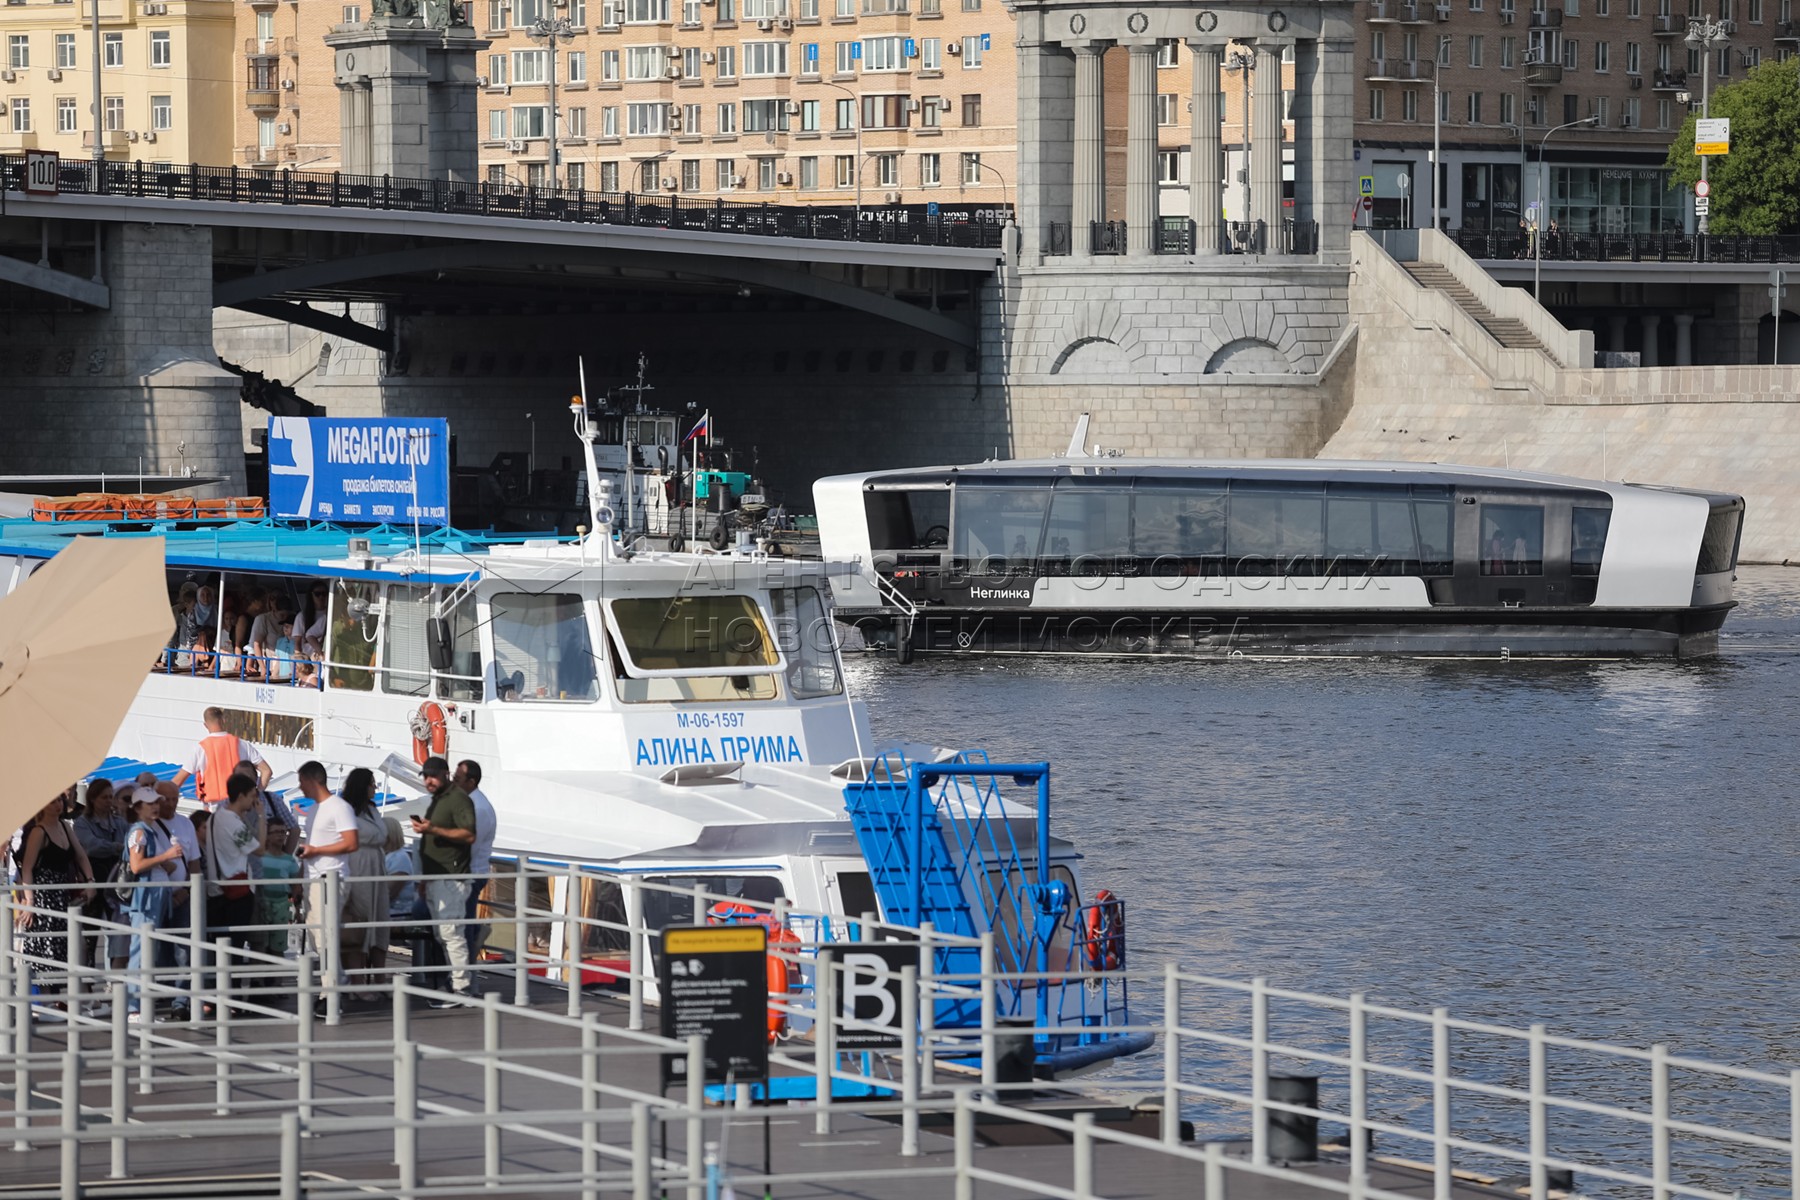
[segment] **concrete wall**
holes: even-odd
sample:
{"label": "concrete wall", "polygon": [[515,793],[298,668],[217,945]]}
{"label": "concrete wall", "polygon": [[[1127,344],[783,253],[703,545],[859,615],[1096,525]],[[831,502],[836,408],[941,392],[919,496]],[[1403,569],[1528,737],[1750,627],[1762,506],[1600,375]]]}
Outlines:
{"label": "concrete wall", "polygon": [[111,286],[111,309],[91,312],[16,315],[0,324],[0,399],[9,413],[7,436],[0,439],[0,472],[81,471],[217,474],[227,477],[226,494],[243,490],[238,378],[219,366],[211,344],[212,251],[210,230],[192,227],[127,225],[106,227],[103,258],[105,279]]}
{"label": "concrete wall", "polygon": [[1529,379],[1496,374],[1480,345],[1465,345],[1465,331],[1422,321],[1394,298],[1391,276],[1372,243],[1359,236],[1350,303],[1362,340],[1350,389],[1353,399],[1341,425],[1323,447],[1322,456],[1496,465],[1741,493],[1748,503],[1742,551],[1747,561],[1800,561],[1800,495],[1794,463],[1800,460],[1800,367],[1677,367],[1616,370],[1549,368]]}

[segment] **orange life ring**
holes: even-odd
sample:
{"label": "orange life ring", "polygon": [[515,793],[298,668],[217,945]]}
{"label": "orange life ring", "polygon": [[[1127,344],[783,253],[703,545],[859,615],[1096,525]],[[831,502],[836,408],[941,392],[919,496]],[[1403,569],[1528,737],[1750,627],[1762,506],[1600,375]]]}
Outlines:
{"label": "orange life ring", "polygon": [[1087,964],[1092,971],[1117,971],[1123,967],[1125,959],[1125,921],[1123,903],[1107,889],[1098,889],[1089,907],[1084,924]]}
{"label": "orange life ring", "polygon": [[447,717],[442,707],[438,703],[427,701],[412,717],[409,723],[413,741],[413,756],[415,763],[422,764],[431,756],[444,757],[447,753]]}
{"label": "orange life ring", "polygon": [[709,924],[761,924],[768,930],[768,953],[765,966],[767,991],[770,1001],[767,1011],[767,1034],[772,1045],[787,1029],[788,1014],[782,1005],[789,993],[797,989],[801,981],[799,965],[775,953],[778,947],[786,953],[793,954],[802,943],[798,936],[776,920],[771,913],[734,901],[719,901],[708,909]]}

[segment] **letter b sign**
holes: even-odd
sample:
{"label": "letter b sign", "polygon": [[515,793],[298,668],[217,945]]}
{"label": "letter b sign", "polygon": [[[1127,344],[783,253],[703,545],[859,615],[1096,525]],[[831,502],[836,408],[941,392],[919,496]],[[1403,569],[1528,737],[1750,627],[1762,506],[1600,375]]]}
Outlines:
{"label": "letter b sign", "polygon": [[884,1028],[870,1029],[841,1026],[836,1038],[837,1047],[846,1050],[895,1048],[901,1045],[899,1029],[902,1006],[902,982],[899,976],[904,967],[919,965],[919,947],[915,944],[893,943],[855,943],[839,951],[841,966],[838,984],[840,1017],[844,1020],[862,1022]]}

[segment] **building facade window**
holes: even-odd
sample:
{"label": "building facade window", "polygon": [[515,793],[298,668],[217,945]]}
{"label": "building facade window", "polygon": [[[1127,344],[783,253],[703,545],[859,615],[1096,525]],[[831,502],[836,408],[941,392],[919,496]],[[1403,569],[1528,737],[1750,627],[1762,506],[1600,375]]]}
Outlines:
{"label": "building facade window", "polygon": [[1368,94],[1369,108],[1369,114],[1372,121],[1385,121],[1385,93],[1380,89],[1371,89]]}
{"label": "building facade window", "polygon": [[928,153],[919,155],[920,171],[920,186],[931,187],[940,186],[942,182],[941,173],[941,156],[936,153]]}
{"label": "building facade window", "polygon": [[491,86],[505,86],[510,80],[509,61],[505,54],[493,54],[488,57],[488,81]]}
{"label": "building facade window", "polygon": [[778,170],[779,160],[767,157],[757,159],[757,188],[761,191],[771,191],[776,189],[778,181]]}
{"label": "building facade window", "polygon": [[683,106],[681,131],[691,136],[700,136],[703,132],[703,120],[702,115],[703,107],[702,103],[691,103]]}
{"label": "building facade window", "polygon": [[729,191],[737,186],[738,180],[735,170],[735,159],[719,159],[716,164],[716,190],[721,191]]}
{"label": "building facade window", "polygon": [[788,43],[784,41],[759,41],[743,43],[743,73],[745,78],[780,77],[788,75]]}
{"label": "building facade window", "polygon": [[587,53],[583,51],[570,51],[566,56],[566,64],[567,82],[571,84],[584,84],[588,81],[587,68]]}
{"label": "building facade window", "polygon": [[801,191],[815,191],[819,188],[818,173],[818,158],[814,156],[808,156],[798,159],[798,186]]}
{"label": "building facade window", "polygon": [[30,43],[28,34],[10,34],[8,38],[8,66],[13,70],[30,69]]}
{"label": "building facade window", "polygon": [[962,126],[967,127],[980,127],[982,118],[982,96],[978,93],[968,93],[962,95]]}
{"label": "building facade window", "polygon": [[1516,44],[1516,38],[1508,36],[1501,39],[1500,46],[1500,68],[1505,69],[1511,69],[1515,66]]}
{"label": "building facade window", "polygon": [[885,153],[875,155],[876,182],[879,187],[895,187],[899,185],[899,154]]}
{"label": "building facade window", "polygon": [[601,131],[601,137],[606,138],[616,139],[620,137],[619,107],[615,106],[606,106],[602,108]]}
{"label": "building facade window", "polygon": [[850,131],[855,129],[855,101],[850,99],[839,99],[835,101],[834,124],[834,129],[838,131]]}
{"label": "building facade window", "polygon": [[[106,131],[122,131],[125,127],[125,102],[123,96],[108,96],[103,98],[103,124]],[[271,120],[271,130],[274,125]]]}
{"label": "building facade window", "polygon": [[619,179],[619,163],[614,160],[600,163],[600,190],[604,192],[620,192]]}
{"label": "building facade window", "polygon": [[817,133],[821,131],[820,120],[820,102],[815,99],[801,101],[800,107],[800,132]]}
{"label": "building facade window", "polygon": [[1402,93],[1403,120],[1411,122],[1417,122],[1419,118],[1419,91],[1412,89],[1408,89]]}
{"label": "building facade window", "polygon": [[508,136],[508,110],[501,108],[489,110],[488,117],[489,122],[488,137],[490,141],[505,141]]}
{"label": "building facade window", "polygon": [[508,17],[510,10],[510,4],[505,0],[489,0],[488,7],[488,21],[487,28],[491,31],[502,31],[508,28]]}
{"label": "building facade window", "polygon": [[651,103],[634,103],[627,105],[627,136],[660,136],[667,132],[667,106],[659,102]]}
{"label": "building facade window", "polygon": [[1179,167],[1181,155],[1179,151],[1159,151],[1157,156],[1158,174],[1158,183],[1180,183],[1179,172]]}
{"label": "building facade window", "polygon": [[638,190],[645,193],[652,192],[658,189],[660,184],[659,171],[659,162],[653,159],[640,163],[639,172]]}
{"label": "building facade window", "polygon": [[786,101],[779,99],[758,100],[744,101],[742,105],[742,128],[745,133],[774,132],[788,132],[789,118]]}
{"label": "building facade window", "polygon": [[576,138],[585,138],[587,134],[587,108],[580,106],[565,108],[565,136]]}
{"label": "building facade window", "polygon": [[925,38],[919,42],[920,56],[920,66],[922,70],[931,71],[940,71],[942,67],[942,43],[941,38]]}
{"label": "building facade window", "polygon": [[173,114],[172,97],[167,95],[152,95],[150,99],[151,129],[160,132],[173,130]]}
{"label": "building facade window", "polygon": [[1603,41],[1595,42],[1595,70],[1599,73],[1606,73],[1610,71],[1610,43]]}
{"label": "building facade window", "polygon": [[30,97],[19,97],[12,101],[10,107],[12,122],[12,131],[16,133],[27,133],[32,131],[32,114]]}
{"label": "building facade window", "polygon": [[681,187],[684,192],[694,193],[701,190],[701,164],[699,159],[687,159],[681,161]]}
{"label": "building facade window", "polygon": [[79,109],[78,102],[72,97],[62,97],[57,100],[58,133],[73,133],[79,130]]}
{"label": "building facade window", "polygon": [[513,138],[543,138],[548,136],[548,105],[519,105],[512,108]]}
{"label": "building facade window", "polygon": [[737,109],[734,103],[722,103],[717,106],[717,122],[716,133],[721,136],[728,136],[737,134]]}
{"label": "building facade window", "polygon": [[1482,123],[1482,94],[1477,92],[1470,92],[1466,100],[1467,122],[1472,125],[1478,125]]}
{"label": "building facade window", "polygon": [[57,33],[55,37],[55,65],[62,69],[73,69],[76,65],[76,44],[75,35],[71,33]]}
{"label": "building facade window", "polygon": [[172,65],[172,43],[170,31],[153,31],[150,35],[150,67],[166,69]]}
{"label": "building facade window", "polygon": [[652,81],[662,78],[668,54],[661,45],[642,45],[625,47],[626,81]]}
{"label": "building facade window", "polygon": [[835,73],[841,75],[854,73],[860,54],[860,42],[840,42],[835,43],[834,59]]}
{"label": "building facade window", "polygon": [[105,33],[103,37],[103,45],[102,50],[104,67],[110,69],[123,68],[125,59],[123,35],[119,33]]}
{"label": "building facade window", "polygon": [[982,165],[980,153],[964,153],[961,157],[961,175],[962,183],[966,186],[972,186],[979,185],[982,181]]}
{"label": "building facade window", "polygon": [[630,24],[649,24],[668,23],[670,19],[670,0],[625,0],[625,23]]}
{"label": "building facade window", "polygon": [[1177,96],[1169,93],[1159,93],[1156,98],[1157,114],[1157,125],[1162,126],[1173,126],[1177,124]]}
{"label": "building facade window", "polygon": [[856,161],[854,155],[840,155],[834,157],[834,186],[838,188],[853,188],[856,184]]}
{"label": "building facade window", "polygon": [[1480,68],[1484,66],[1484,35],[1471,35],[1469,38],[1468,51],[1469,58],[1468,63],[1469,68]]}
{"label": "building facade window", "polygon": [[720,79],[736,78],[737,74],[737,50],[735,46],[723,45],[717,49],[716,77]]}
{"label": "building facade window", "polygon": [[514,51],[512,55],[512,83],[520,85],[537,85],[547,83],[548,51],[541,49]]}
{"label": "building facade window", "polygon": [[601,71],[601,82],[606,83],[618,83],[620,79],[620,52],[615,49],[602,50],[600,55]]}
{"label": "building facade window", "polygon": [[903,38],[895,36],[866,39],[863,43],[862,58],[862,69],[866,72],[881,72],[902,70],[906,65]]}
{"label": "building facade window", "polygon": [[569,189],[577,191],[585,191],[586,173],[586,164],[579,161],[567,162],[564,167],[565,175],[564,184]]}
{"label": "building facade window", "polygon": [[968,36],[962,40],[962,64],[964,69],[978,69],[982,66],[985,48],[984,44],[987,34],[977,34]]}

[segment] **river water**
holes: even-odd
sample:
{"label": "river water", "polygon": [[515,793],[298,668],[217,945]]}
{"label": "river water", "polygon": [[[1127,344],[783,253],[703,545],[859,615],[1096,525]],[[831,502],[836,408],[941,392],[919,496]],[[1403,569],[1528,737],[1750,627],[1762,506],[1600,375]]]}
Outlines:
{"label": "river water", "polygon": [[[1447,1005],[1454,1016],[1639,1046],[1666,1041],[1672,1052],[1783,1072],[1800,1062],[1800,887],[1796,886],[1793,725],[1800,714],[1800,570],[1745,567],[1717,658],[1688,662],[1110,660],[1058,658],[856,658],[849,667],[881,734],[988,749],[997,760],[1051,760],[1054,827],[1082,848],[1086,888],[1107,887],[1127,900],[1135,967],[1175,958],[1194,971],[1273,984],[1413,1008]],[[1677,1095],[1688,1116],[1742,1120],[1786,1137],[1785,1095],[1695,1086]],[[1584,1121],[1565,1136],[1635,1157],[1639,1138]],[[1648,1090],[1594,1067],[1557,1067],[1642,1104]],[[1696,1171],[1737,1188],[1781,1179],[1737,1179],[1731,1156],[1701,1156]],[[1342,1046],[1341,1020],[1297,1013],[1294,1032]],[[1512,1079],[1507,1049],[1469,1047]],[[1392,1042],[1402,1056],[1414,1037],[1399,1029]]]}

